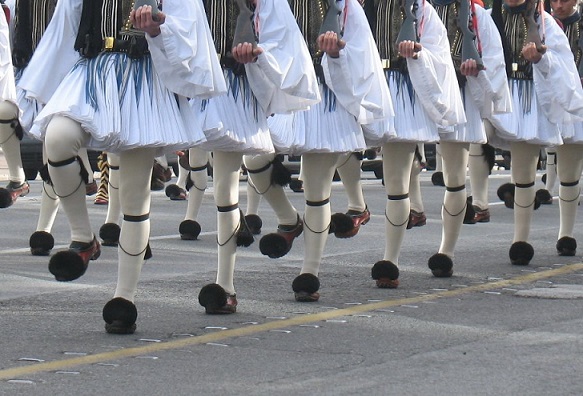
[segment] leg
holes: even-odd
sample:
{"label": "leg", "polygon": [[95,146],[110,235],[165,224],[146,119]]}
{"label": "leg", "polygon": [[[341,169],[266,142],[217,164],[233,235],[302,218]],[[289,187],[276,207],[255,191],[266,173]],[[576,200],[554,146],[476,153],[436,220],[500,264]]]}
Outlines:
{"label": "leg", "polygon": [[546,156],[546,172],[544,176],[545,188],[537,191],[536,194],[541,204],[552,204],[553,200],[553,195],[557,177],[557,148],[553,146],[545,148]]}
{"label": "leg", "polygon": [[[43,181],[43,188],[41,194],[41,206],[36,231],[30,236],[29,243],[32,255],[43,256],[48,256],[54,246],[54,238],[51,233],[52,227],[58,211],[59,203],[59,199],[54,190],[49,178],[46,178],[46,174],[44,171],[40,173],[47,179]],[[47,164],[46,146],[43,143],[43,163]]]}
{"label": "leg", "polygon": [[103,245],[108,246],[118,246],[120,231],[119,221],[121,212],[121,207],[119,191],[120,185],[120,158],[119,154],[109,153],[107,159],[109,172],[108,183],[108,202],[107,215],[104,224],[100,227],[99,235],[102,240]]}
{"label": "leg", "polygon": [[276,232],[265,235],[260,241],[260,249],[261,253],[271,258],[283,257],[292,249],[293,241],[303,232],[303,224],[293,206],[285,194],[283,186],[291,181],[291,176],[278,159],[272,154],[265,155],[250,155],[243,157],[249,176],[248,184],[257,196],[264,197],[276,214],[278,221],[278,228]]}
{"label": "leg", "polygon": [[256,190],[254,185],[252,184],[250,176],[248,174],[247,191],[247,207],[245,213],[245,219],[249,227],[254,235],[257,235],[261,233],[262,221],[258,213],[259,207],[261,200],[261,194]]}
{"label": "leg", "polygon": [[8,101],[0,101],[0,147],[2,148],[9,169],[10,181],[6,188],[0,188],[0,208],[6,208],[12,205],[18,197],[23,197],[29,193],[29,186],[26,180],[22,164],[20,149],[20,142],[23,132],[18,120],[18,109],[16,105]]}
{"label": "leg", "polygon": [[469,158],[468,162],[470,182],[472,193],[472,202],[475,213],[474,222],[489,222],[490,220],[488,193],[489,179],[488,179],[490,172],[487,153],[493,151],[493,147],[479,144],[470,144],[469,153]]}
{"label": "leg", "polygon": [[88,134],[82,130],[80,124],[66,117],[56,116],[50,122],[46,131],[45,143],[48,159],[48,169],[55,193],[59,198],[68,219],[71,230],[71,244],[68,251],[59,252],[52,257],[49,264],[49,269],[56,279],[62,281],[71,281],[83,275],[87,269],[89,260],[94,260],[100,256],[100,247],[99,243],[92,233],[85,199],[86,193],[84,186],[87,180],[87,172],[78,156],[79,150],[84,147],[88,138]]}
{"label": "leg", "polygon": [[187,209],[185,218],[181,223],[179,227],[179,231],[182,240],[196,240],[201,232],[201,225],[197,222],[197,218],[207,186],[208,179],[207,170],[207,159],[208,155],[207,151],[196,148],[192,148],[188,150],[189,162],[189,171],[188,176],[191,182],[191,186],[189,191]]}
{"label": "leg", "polygon": [[433,174],[431,179],[433,184],[437,186],[444,186],[443,171],[443,165],[441,149],[439,142],[436,145],[436,168],[434,173]]}
{"label": "leg", "polygon": [[383,146],[383,172],[385,179],[385,189],[388,196],[385,215],[385,251],[383,260],[375,263],[372,269],[372,278],[376,280],[377,286],[381,288],[396,288],[399,283],[398,279],[399,275],[398,263],[400,251],[409,218],[410,210],[409,189],[410,173],[416,147],[416,143],[402,143],[388,143]]}
{"label": "leg", "polygon": [[89,196],[93,195],[97,193],[97,185],[94,179],[93,170],[89,159],[87,149],[83,147],[79,152],[79,156],[82,162],[84,167],[87,171],[88,176],[86,186],[86,195]]}
{"label": "leg", "polygon": [[563,144],[557,148],[557,153],[561,160],[557,163],[557,170],[560,183],[559,192],[560,220],[560,225],[558,239],[556,246],[558,254],[562,256],[574,256],[576,253],[577,243],[574,237],[574,228],[581,189],[579,183],[583,169],[583,145],[575,144]]}
{"label": "leg", "polygon": [[339,238],[350,238],[357,234],[361,225],[365,225],[370,219],[370,213],[364,199],[361,181],[361,173],[362,153],[347,153],[340,156],[337,165],[337,169],[348,197],[348,210],[346,214],[340,213],[336,213],[332,216],[331,231]]}
{"label": "leg", "polygon": [[322,256],[327,238],[331,218],[330,199],[332,180],[334,175],[339,154],[333,153],[311,153],[303,155],[302,165],[303,169],[304,193],[306,201],[304,220],[304,232],[305,250],[303,264],[300,275],[293,280],[292,287],[297,301],[310,302],[319,300],[319,285],[318,274]]}
{"label": "leg", "polygon": [[134,304],[134,300],[141,270],[149,244],[150,224],[149,216],[150,210],[150,184],[154,149],[148,148],[139,148],[120,153],[119,158],[119,192],[120,204],[123,217],[118,249],[118,278],[114,298],[107,303],[103,310],[103,317],[106,323],[105,328],[108,333],[123,334],[130,334],[134,332],[136,327],[137,310]]}
{"label": "leg", "polygon": [[199,302],[208,314],[226,314],[235,313],[237,304],[234,283],[234,271],[237,246],[249,246],[253,241],[252,235],[246,227],[242,212],[238,207],[239,195],[239,174],[242,158],[240,153],[214,151],[213,175],[215,190],[214,196],[218,211],[217,216],[218,229],[217,233],[218,255],[218,267],[216,283],[204,286],[199,293]]}
{"label": "leg", "polygon": [[442,209],[442,237],[438,254],[432,256],[429,260],[428,264],[434,276],[439,277],[450,277],[453,273],[453,261],[455,245],[458,239],[460,231],[462,226],[467,205],[467,196],[465,186],[466,173],[469,151],[469,144],[443,141],[440,144],[443,155],[443,165],[444,179],[446,187]]}
{"label": "leg", "polygon": [[423,226],[426,224],[426,217],[424,213],[424,207],[421,194],[420,183],[420,174],[423,167],[422,160],[423,158],[421,154],[420,148],[423,149],[423,144],[418,144],[417,147],[411,169],[409,186],[410,208],[410,217],[407,225],[407,229]]}
{"label": "leg", "polygon": [[[170,198],[170,200],[176,200],[178,201],[187,199],[187,195],[186,191],[190,188],[187,180],[190,174],[189,156],[188,151],[179,156],[178,165],[178,178],[176,184],[171,184],[166,187],[165,192],[166,196]],[[204,165],[206,165],[205,161]]]}
{"label": "leg", "polygon": [[531,221],[534,207],[535,207],[535,185],[536,168],[539,156],[540,147],[523,142],[513,142],[511,145],[512,164],[511,169],[512,177],[515,183],[514,204],[514,236],[512,245],[509,254],[512,264],[517,265],[528,265],[534,254],[532,246],[527,242],[529,235]]}

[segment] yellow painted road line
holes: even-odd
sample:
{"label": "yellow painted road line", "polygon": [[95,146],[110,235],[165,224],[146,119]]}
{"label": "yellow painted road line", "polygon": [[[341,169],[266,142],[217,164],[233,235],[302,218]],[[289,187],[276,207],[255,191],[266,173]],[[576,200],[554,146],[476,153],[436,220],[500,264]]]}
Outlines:
{"label": "yellow painted road line", "polygon": [[444,298],[448,298],[471,293],[480,292],[533,282],[539,280],[567,274],[583,270],[583,263],[576,263],[549,270],[523,275],[510,279],[484,283],[472,286],[411,297],[352,306],[348,308],[334,310],[313,314],[301,315],[287,319],[272,321],[262,324],[248,326],[165,342],[78,357],[0,370],[0,380],[21,379],[25,376],[68,368],[154,353],[163,351],[183,348],[237,337],[248,336],[262,332],[321,321],[386,308],[417,303]]}

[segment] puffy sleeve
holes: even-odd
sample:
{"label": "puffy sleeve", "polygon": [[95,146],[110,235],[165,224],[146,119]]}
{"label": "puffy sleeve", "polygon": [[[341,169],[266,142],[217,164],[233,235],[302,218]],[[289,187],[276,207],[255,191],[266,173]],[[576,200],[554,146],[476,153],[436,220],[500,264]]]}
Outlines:
{"label": "puffy sleeve", "polygon": [[166,22],[160,26],[161,34],[153,38],[146,34],[154,67],[164,85],[171,91],[186,97],[209,98],[226,92],[226,86],[201,0],[182,1],[178,0],[165,0],[163,4],[163,10],[166,15]]}
{"label": "puffy sleeve", "polygon": [[423,29],[420,40],[422,48],[417,59],[407,58],[407,66],[412,84],[421,103],[428,116],[439,126],[444,128],[466,122],[458,83],[450,52],[450,46],[446,29],[432,6],[427,2],[423,2]]}
{"label": "puffy sleeve", "polygon": [[0,15],[0,100],[9,100],[16,103],[16,91],[14,75],[14,70],[12,65],[12,61],[9,28],[6,18],[2,15]]}
{"label": "puffy sleeve", "polygon": [[367,19],[363,9],[356,0],[346,0],[346,6],[340,18],[345,19],[343,39],[347,45],[341,50],[339,58],[331,58],[325,54],[322,62],[326,83],[346,110],[358,118],[360,124],[367,124],[394,116],[394,112],[390,95],[382,67],[379,54]]}
{"label": "puffy sleeve", "polygon": [[47,103],[63,79],[78,60],[80,56],[74,47],[81,16],[83,0],[59,0],[52,18],[19,82],[18,87],[26,91],[26,97],[33,98],[42,104]]}
{"label": "puffy sleeve", "polygon": [[583,92],[580,79],[568,41],[562,30],[551,16],[545,12],[545,43],[547,49],[541,60],[537,64],[533,64],[533,78],[537,96],[543,112],[552,123],[570,123],[583,120]]}
{"label": "puffy sleeve", "polygon": [[482,60],[486,69],[479,72],[478,77],[468,76],[467,80],[468,87],[473,98],[483,118],[487,118],[494,114],[508,113],[512,111],[510,92],[508,86],[503,48],[500,36],[496,26],[489,13],[476,4],[476,12],[478,24],[478,34],[482,49]]}
{"label": "puffy sleeve", "polygon": [[247,77],[256,97],[266,114],[281,113],[287,113],[298,110],[304,110],[321,100],[317,81],[309,51],[287,1],[265,0],[259,0],[256,17],[259,29],[258,35],[259,39],[258,45],[264,52],[258,56],[257,62],[245,65]]}

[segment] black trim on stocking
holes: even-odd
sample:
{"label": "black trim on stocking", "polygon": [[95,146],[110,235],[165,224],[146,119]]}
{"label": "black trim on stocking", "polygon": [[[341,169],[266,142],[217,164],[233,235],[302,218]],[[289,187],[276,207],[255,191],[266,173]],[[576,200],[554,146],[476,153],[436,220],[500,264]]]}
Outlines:
{"label": "black trim on stocking", "polygon": [[[147,244],[145,248],[139,252],[135,254],[130,253],[124,249],[119,240],[118,242],[119,249],[129,256],[134,257],[138,256],[143,255],[145,260],[151,258],[152,256],[150,249],[149,242]],[[129,215],[123,214],[123,221],[135,223],[146,221],[150,219],[150,212],[142,215]]]}
{"label": "black trim on stocking", "polygon": [[10,126],[13,130],[13,133],[4,141],[0,143],[0,144],[4,144],[5,143],[11,138],[13,134],[17,137],[19,141],[22,141],[24,135],[24,131],[17,117],[12,119],[0,119],[0,124],[10,124]]}
{"label": "black trim on stocking", "polygon": [[[515,188],[529,188],[535,186],[535,181],[528,183],[515,183]],[[515,205],[521,208],[527,208],[531,206],[535,206],[537,200],[535,194],[535,198],[534,198],[532,203],[524,206],[517,203],[516,200],[516,196],[514,196],[514,205]]]}

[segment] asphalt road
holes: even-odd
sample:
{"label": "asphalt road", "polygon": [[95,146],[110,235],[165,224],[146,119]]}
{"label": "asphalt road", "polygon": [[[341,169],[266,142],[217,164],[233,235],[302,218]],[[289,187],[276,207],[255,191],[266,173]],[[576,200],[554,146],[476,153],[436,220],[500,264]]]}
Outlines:
{"label": "asphalt road", "polygon": [[[100,311],[114,293],[117,271],[116,248],[106,248],[81,279],[70,283],[57,283],[47,269],[48,258],[30,256],[27,240],[35,228],[40,202],[40,181],[33,182],[31,194],[0,214],[0,395],[427,395],[583,395],[583,264],[580,257],[557,257],[555,249],[559,218],[558,200],[535,211],[530,239],[536,254],[528,268],[511,266],[507,254],[512,240],[512,212],[496,201],[496,187],[509,179],[508,171],[496,171],[491,179],[491,223],[464,225],[455,256],[454,277],[445,279],[432,278],[426,260],[438,249],[441,229],[440,207],[444,189],[430,184],[431,173],[422,173],[422,188],[428,225],[407,231],[400,262],[402,282],[397,290],[377,289],[369,275],[372,265],[383,257],[385,188],[369,174],[363,174],[365,196],[373,216],[354,239],[329,238],[320,272],[322,298],[316,303],[295,303],[290,285],[302,265],[303,242],[300,237],[289,256],[274,261],[260,254],[257,241],[248,248],[239,248],[235,282],[239,303],[237,314],[225,316],[206,316],[197,299],[199,288],[214,280],[216,268],[216,217],[210,182],[199,218],[203,231],[198,241],[180,241],[177,228],[185,213],[186,202],[169,201],[162,192],[153,192],[151,245],[154,257],[145,263],[136,302],[139,313],[136,334],[123,336],[105,334]],[[53,232],[58,250],[68,246],[68,227],[63,213],[59,213]],[[332,211],[344,211],[347,202],[340,182],[333,185]],[[95,233],[104,221],[106,208],[94,205],[87,199]],[[275,229],[276,219],[266,204],[262,202],[263,234]],[[289,191],[293,203],[303,212],[303,195]],[[241,183],[241,207],[246,203],[245,182]],[[576,225],[579,240],[583,221],[580,216]]]}

